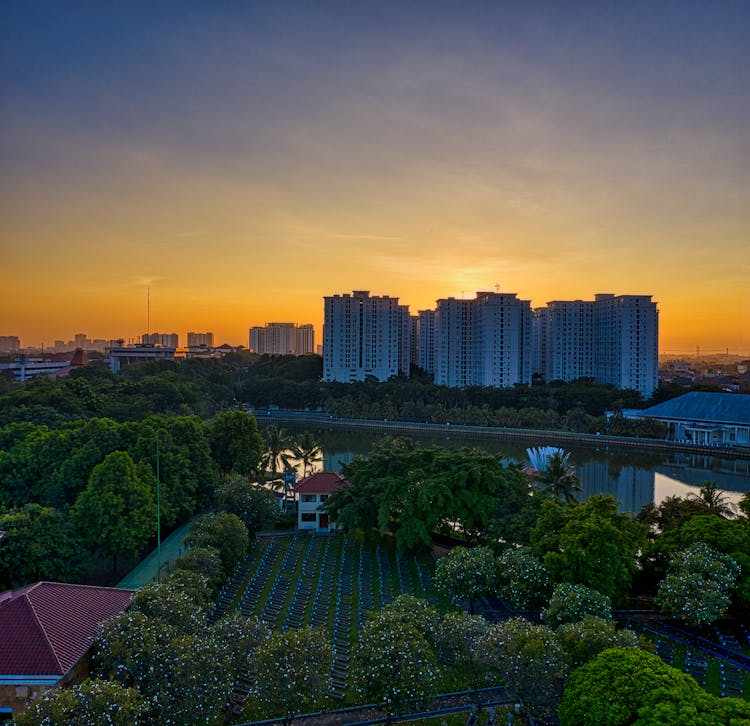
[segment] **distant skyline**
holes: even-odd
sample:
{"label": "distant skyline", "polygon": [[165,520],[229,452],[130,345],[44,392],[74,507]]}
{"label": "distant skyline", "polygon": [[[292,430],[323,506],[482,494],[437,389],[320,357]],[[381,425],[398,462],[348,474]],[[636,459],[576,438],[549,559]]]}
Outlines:
{"label": "distant skyline", "polygon": [[413,311],[434,307],[436,299],[500,287],[540,306],[554,299],[591,299],[595,293],[652,294],[660,309],[660,350],[750,353],[750,2],[609,2],[289,2],[124,4],[7,0],[0,9],[0,333],[20,336],[26,346],[86,332],[93,339],[146,333],[146,287],[151,289],[151,332],[214,331],[217,343],[247,344],[248,328],[273,321],[312,323],[321,339],[324,296],[359,289],[397,297]]}

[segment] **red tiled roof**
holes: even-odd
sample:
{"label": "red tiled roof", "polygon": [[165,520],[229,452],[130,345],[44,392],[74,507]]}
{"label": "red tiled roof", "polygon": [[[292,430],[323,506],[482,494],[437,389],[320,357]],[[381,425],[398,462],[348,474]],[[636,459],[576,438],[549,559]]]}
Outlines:
{"label": "red tiled roof", "polygon": [[123,611],[129,604],[134,594],[133,590],[47,582],[40,582],[16,590],[0,593],[0,675],[64,675],[88,650],[98,629],[99,624]]}
{"label": "red tiled roof", "polygon": [[294,488],[294,493],[319,493],[328,494],[334,492],[349,484],[345,480],[336,473],[326,472],[318,472],[302,479]]}

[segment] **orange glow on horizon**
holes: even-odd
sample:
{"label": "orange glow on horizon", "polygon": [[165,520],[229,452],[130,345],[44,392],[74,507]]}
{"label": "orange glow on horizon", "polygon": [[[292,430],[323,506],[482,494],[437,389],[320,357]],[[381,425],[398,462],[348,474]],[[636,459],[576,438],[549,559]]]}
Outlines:
{"label": "orange glow on horizon", "polygon": [[322,340],[323,296],[360,289],[396,296],[413,311],[434,307],[436,299],[496,287],[541,306],[554,299],[592,299],[597,292],[652,295],[660,310],[660,350],[677,353],[726,351],[750,357],[750,174],[747,125],[750,10],[741,4],[638,7],[624,2],[614,9],[587,4],[586,22],[563,6],[479,3],[474,11],[456,5],[346,3],[327,13],[296,3],[248,3],[229,10],[207,6],[188,13],[168,9],[147,19],[127,4],[95,3],[83,10],[44,2],[44,11],[17,2],[4,8],[3,73],[0,77],[0,335],[18,335],[26,347],[87,333],[90,338],[137,338],[146,331],[146,287],[151,286],[151,332],[213,331],[217,343],[248,344],[248,328],[273,321],[314,324],[317,344]]}

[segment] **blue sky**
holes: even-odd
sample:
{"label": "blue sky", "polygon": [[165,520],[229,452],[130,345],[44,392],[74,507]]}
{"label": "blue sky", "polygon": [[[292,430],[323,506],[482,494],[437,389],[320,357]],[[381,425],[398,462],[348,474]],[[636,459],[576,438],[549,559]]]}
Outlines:
{"label": "blue sky", "polygon": [[[355,288],[399,296],[415,310],[432,305],[436,298],[489,288],[496,282],[538,305],[555,298],[590,298],[596,291],[652,293],[661,304],[663,349],[750,349],[748,240],[750,229],[750,2],[508,3],[453,2],[291,3],[44,3],[4,2],[0,35],[0,227],[5,283],[0,294],[0,317],[29,343],[81,329],[100,336],[141,334],[144,285],[151,284],[157,325],[176,330],[206,328],[231,342],[245,342],[247,327],[279,318],[320,324],[323,295]],[[40,292],[31,303],[20,298],[31,285]]]}

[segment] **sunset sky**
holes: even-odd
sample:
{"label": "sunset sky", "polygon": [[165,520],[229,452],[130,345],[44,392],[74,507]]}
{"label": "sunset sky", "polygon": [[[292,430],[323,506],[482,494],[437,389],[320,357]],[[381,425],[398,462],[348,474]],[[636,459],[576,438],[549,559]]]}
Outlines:
{"label": "sunset sky", "polygon": [[146,288],[150,288],[152,332],[214,331],[218,342],[247,343],[247,327],[273,321],[313,322],[320,338],[324,295],[360,289],[397,296],[415,312],[444,297],[499,287],[541,306],[552,299],[591,299],[595,293],[652,294],[660,306],[661,351],[723,351],[750,354],[750,2],[743,1],[615,2],[325,2],[101,2],[5,0],[0,7],[0,335],[19,335],[26,346],[87,332],[91,338],[134,337],[146,331]]}

